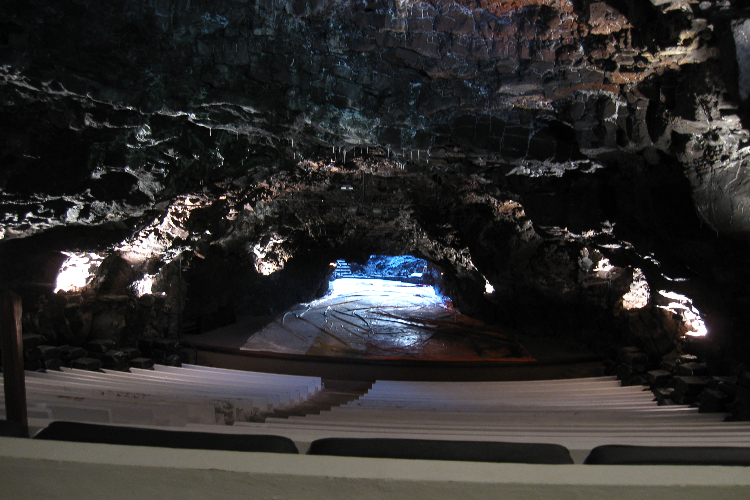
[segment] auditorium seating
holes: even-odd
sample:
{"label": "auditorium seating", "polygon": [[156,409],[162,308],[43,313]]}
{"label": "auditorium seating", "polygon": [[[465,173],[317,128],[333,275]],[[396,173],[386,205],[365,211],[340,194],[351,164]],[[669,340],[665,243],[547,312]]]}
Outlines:
{"label": "auditorium seating", "polygon": [[328,438],[313,441],[307,454],[375,458],[437,460],[465,461],[507,463],[550,464],[574,464],[569,451],[560,445],[546,444],[512,443],[473,441],[427,440],[419,439],[387,439]]}
{"label": "auditorium seating", "polygon": [[750,466],[750,447],[725,447],[707,446],[703,447],[691,446],[639,446],[603,445],[593,449],[586,459],[584,464],[603,465],[690,465],[713,466]]}
{"label": "auditorium seating", "polygon": [[[467,440],[524,443],[549,443],[561,445],[571,450],[577,462],[582,462],[592,449],[603,445],[729,447],[750,447],[750,422],[726,422],[722,414],[699,413],[698,409],[686,405],[658,406],[651,392],[643,387],[623,387],[615,377],[518,382],[417,382],[377,381],[366,395],[348,404],[319,414],[285,419],[267,419],[263,431],[289,436],[299,443],[326,438],[392,438],[438,440]],[[251,427],[258,424],[240,423]]]}
{"label": "auditorium seating", "polygon": [[[293,440],[303,451],[309,446],[309,453],[316,455],[529,463],[570,463],[571,454],[576,463],[601,464],[679,464],[749,465],[750,422],[725,422],[723,414],[703,413],[687,405],[658,406],[651,392],[641,387],[623,387],[614,377],[518,382],[418,382],[376,381],[364,396],[319,414],[272,419],[271,410],[301,403],[322,389],[320,378],[293,377],[188,366],[181,368],[159,367],[155,371],[134,369],[132,373],[102,373],[67,370],[63,372],[27,373],[28,412],[37,429],[57,420],[128,426],[156,426],[183,427],[192,433],[276,435]],[[60,435],[56,425],[39,436]],[[115,434],[135,439],[128,432],[119,430]],[[230,428],[215,423],[235,423]]]}
{"label": "auditorium seating", "polygon": [[170,430],[126,427],[73,422],[53,422],[35,435],[34,439],[122,445],[190,449],[213,450],[248,452],[299,453],[294,442],[287,438],[278,436],[246,434],[240,435],[200,432],[174,431]]}
{"label": "auditorium seating", "polygon": [[320,378],[255,373],[186,365],[183,369],[157,365],[155,370],[132,369],[132,373],[120,372],[94,372],[64,368],[61,372],[49,370],[45,373],[26,371],[26,382],[28,413],[32,426],[41,427],[53,420],[64,420],[84,422],[183,427],[189,424],[210,425],[250,420],[277,409],[289,408],[305,401],[321,389]]}

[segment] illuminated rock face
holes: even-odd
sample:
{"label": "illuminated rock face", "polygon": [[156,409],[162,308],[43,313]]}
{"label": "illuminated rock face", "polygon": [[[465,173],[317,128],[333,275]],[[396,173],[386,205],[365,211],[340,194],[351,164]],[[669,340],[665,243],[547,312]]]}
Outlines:
{"label": "illuminated rock face", "polygon": [[[371,254],[413,254],[441,265],[457,305],[472,313],[530,331],[580,335],[596,344],[642,338],[643,324],[664,325],[668,341],[679,334],[653,299],[643,308],[620,307],[636,276],[644,276],[652,289],[688,295],[719,338],[734,338],[745,349],[740,331],[746,316],[750,196],[748,176],[746,13],[734,3],[654,0],[404,1],[261,0],[41,2],[0,7],[0,177],[2,281],[33,296],[51,288],[64,251],[111,253],[90,286],[100,294],[158,295],[160,302],[199,318],[221,311],[267,315],[325,292],[328,263],[342,257],[363,261]],[[658,352],[671,344],[659,341],[647,347]],[[619,332],[597,339],[603,329]]]}

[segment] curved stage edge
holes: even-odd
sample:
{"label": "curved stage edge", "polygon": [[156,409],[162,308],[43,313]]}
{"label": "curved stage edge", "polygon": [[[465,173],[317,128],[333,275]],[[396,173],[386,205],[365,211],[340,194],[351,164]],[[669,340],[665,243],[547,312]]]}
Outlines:
{"label": "curved stage edge", "polygon": [[369,381],[380,380],[443,381],[505,381],[542,380],[601,376],[605,374],[601,356],[588,354],[555,358],[551,360],[519,362],[485,361],[457,361],[373,359],[361,359],[248,351],[202,342],[193,336],[183,342],[197,350],[197,364],[231,369],[295,375],[317,376],[325,379]]}

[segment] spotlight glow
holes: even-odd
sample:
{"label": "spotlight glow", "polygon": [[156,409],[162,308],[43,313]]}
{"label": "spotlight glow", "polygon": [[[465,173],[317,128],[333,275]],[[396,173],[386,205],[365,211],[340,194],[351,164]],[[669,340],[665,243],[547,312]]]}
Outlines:
{"label": "spotlight glow", "polygon": [[622,307],[626,310],[641,309],[647,306],[650,298],[650,291],[648,283],[642,270],[638,268],[634,269],[633,280],[630,285],[630,289],[622,298]]}
{"label": "spotlight glow", "polygon": [[273,263],[269,262],[259,262],[256,266],[256,271],[260,274],[264,276],[268,276],[281,269]]}
{"label": "spotlight glow", "polygon": [[55,292],[62,291],[74,291],[84,287],[90,283],[96,271],[104,258],[96,253],[68,252],[63,252],[67,257],[62,266],[56,280]]}
{"label": "spotlight glow", "polygon": [[704,336],[708,333],[705,323],[702,318],[699,311],[692,305],[692,300],[685,296],[677,293],[664,290],[659,290],[659,294],[670,301],[667,305],[663,305],[657,306],[663,309],[668,310],[680,316],[687,329],[685,333],[688,336]]}
{"label": "spotlight glow", "polygon": [[614,269],[614,267],[607,258],[601,258],[597,263],[597,264],[593,271],[598,273],[600,272],[607,273],[613,269]]}
{"label": "spotlight glow", "polygon": [[133,283],[132,288],[135,294],[140,297],[144,295],[153,293],[153,287],[156,282],[156,274],[151,275],[147,274],[141,279]]}
{"label": "spotlight glow", "polygon": [[260,242],[253,246],[251,250],[255,258],[255,267],[257,272],[265,276],[271,275],[278,270],[283,269],[286,262],[291,256],[288,252],[286,252],[282,245],[285,241],[281,236],[273,234],[266,243]]}

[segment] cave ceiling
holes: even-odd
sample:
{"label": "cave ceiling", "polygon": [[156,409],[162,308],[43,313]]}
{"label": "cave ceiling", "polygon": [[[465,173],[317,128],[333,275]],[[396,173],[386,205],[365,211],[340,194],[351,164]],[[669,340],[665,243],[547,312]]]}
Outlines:
{"label": "cave ceiling", "polygon": [[[637,0],[354,1],[310,0],[32,0],[0,6],[0,246],[5,284],[50,282],[54,267],[36,254],[65,251],[115,252],[136,270],[130,280],[159,270],[179,254],[189,255],[208,309],[224,302],[241,280],[260,290],[275,272],[313,267],[320,270],[285,290],[301,290],[273,305],[244,304],[251,313],[267,312],[317,293],[315,277],[335,258],[366,259],[369,254],[413,254],[441,265],[452,280],[457,302],[470,310],[481,302],[497,316],[511,311],[503,300],[519,296],[565,304],[589,301],[590,307],[611,308],[640,272],[654,289],[670,284],[716,313],[715,328],[736,328],[746,303],[750,222],[747,113],[750,6],[745,1]],[[209,277],[224,276],[233,284],[218,286]],[[488,282],[496,289],[492,298],[483,293]]]}

